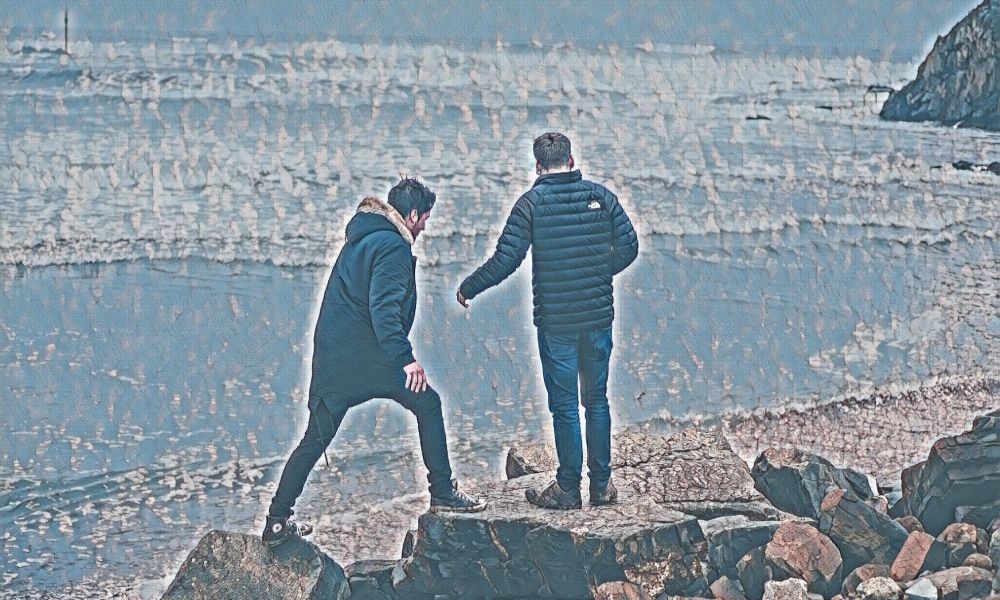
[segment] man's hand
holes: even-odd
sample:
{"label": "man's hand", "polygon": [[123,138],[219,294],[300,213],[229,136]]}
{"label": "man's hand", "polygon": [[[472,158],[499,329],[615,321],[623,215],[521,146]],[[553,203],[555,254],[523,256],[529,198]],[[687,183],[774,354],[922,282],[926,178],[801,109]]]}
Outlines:
{"label": "man's hand", "polygon": [[457,300],[459,304],[466,308],[470,307],[469,306],[469,300],[464,297],[460,290],[457,293]]}
{"label": "man's hand", "polygon": [[425,391],[428,386],[427,376],[423,368],[419,362],[415,361],[404,367],[404,371],[407,375],[405,387],[414,393],[419,393]]}

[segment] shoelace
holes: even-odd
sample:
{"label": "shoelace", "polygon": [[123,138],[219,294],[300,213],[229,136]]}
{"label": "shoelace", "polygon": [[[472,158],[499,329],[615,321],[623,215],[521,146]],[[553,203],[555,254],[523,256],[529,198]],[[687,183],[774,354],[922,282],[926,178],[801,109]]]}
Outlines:
{"label": "shoelace", "polygon": [[467,494],[461,490],[455,489],[453,493],[455,497],[464,502],[472,503],[473,504],[478,503],[478,501]]}

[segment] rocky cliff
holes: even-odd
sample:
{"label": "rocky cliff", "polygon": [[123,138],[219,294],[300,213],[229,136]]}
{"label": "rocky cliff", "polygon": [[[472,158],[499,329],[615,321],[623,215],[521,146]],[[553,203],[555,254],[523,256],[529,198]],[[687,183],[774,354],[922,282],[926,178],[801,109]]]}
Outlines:
{"label": "rocky cliff", "polygon": [[888,98],[881,111],[881,117],[890,120],[913,121],[937,121],[944,124],[1000,131],[1000,0],[985,0],[951,30],[946,36],[938,38],[933,48],[920,66],[916,79]]}

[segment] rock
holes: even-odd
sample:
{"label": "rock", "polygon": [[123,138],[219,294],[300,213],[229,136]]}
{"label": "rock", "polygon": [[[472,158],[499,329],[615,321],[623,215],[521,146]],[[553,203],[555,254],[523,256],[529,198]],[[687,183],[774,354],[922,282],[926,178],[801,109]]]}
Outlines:
{"label": "rock", "polygon": [[962,566],[972,566],[981,568],[987,570],[991,570],[993,566],[993,563],[990,557],[981,553],[975,553],[968,556],[965,560]]}
{"label": "rock", "polygon": [[844,570],[850,570],[866,563],[876,563],[891,564],[909,536],[902,526],[884,513],[878,512],[853,495],[841,489],[832,491],[824,498],[820,508],[819,530],[829,536],[841,551],[844,563]]}
{"label": "rock", "polygon": [[[735,454],[725,437],[717,430],[686,429],[668,437],[636,431],[627,431],[613,436],[612,461],[613,477],[619,489],[628,488],[642,496],[703,519],[734,514],[746,514],[768,520],[781,519],[787,516],[768,505],[756,490],[746,463]],[[554,472],[558,464],[554,451],[546,444],[532,444],[511,448],[507,458],[508,474]]]}
{"label": "rock", "polygon": [[707,593],[707,544],[696,519],[647,500],[628,489],[620,490],[620,503],[612,506],[590,507],[569,511],[551,511],[537,508],[524,501],[524,491],[528,486],[539,487],[548,483],[548,475],[536,473],[489,486],[480,491],[491,500],[488,509],[479,513],[426,513],[419,518],[417,539],[411,557],[401,562],[398,576],[394,575],[394,591],[404,598],[413,593],[433,594],[467,600],[516,597],[547,598],[588,598],[592,586],[611,581],[631,582],[653,598],[662,593],[692,595]]}
{"label": "rock", "polygon": [[917,531],[923,532],[923,526],[917,518],[911,515],[907,515],[894,519],[910,533]]}
{"label": "rock", "polygon": [[805,523],[787,522],[781,525],[765,548],[765,560],[795,577],[805,581],[809,591],[829,595],[839,589],[843,563],[840,551],[832,541],[814,527]]}
{"label": "rock", "polygon": [[596,586],[592,594],[593,600],[650,600],[650,596],[641,589],[630,582],[616,581],[612,582],[606,582]]}
{"label": "rock", "polygon": [[764,586],[763,600],[809,600],[806,582],[802,580],[793,578],[780,581],[767,581]]}
{"label": "rock", "polygon": [[904,470],[902,478],[903,489],[902,510],[917,517],[927,532],[935,536],[951,523],[958,507],[990,506],[997,501],[996,490],[1000,488],[1000,410],[988,415],[976,418],[971,430],[956,436],[946,437],[935,442],[926,461]]}
{"label": "rock", "polygon": [[897,600],[902,597],[902,590],[892,578],[888,577],[875,577],[860,584],[857,589],[856,597],[860,600]]}
{"label": "rock", "polygon": [[988,165],[987,170],[992,173],[996,175],[1000,175],[1000,161],[993,161]]}
{"label": "rock", "polygon": [[1000,80],[996,58],[1000,52],[1000,3],[995,0],[985,0],[956,25],[946,36],[937,38],[933,48],[918,69],[916,78],[886,100],[881,111],[882,119],[907,121],[937,121],[944,124],[1000,130]]}
{"label": "rock", "polygon": [[989,555],[994,565],[1000,567],[1000,530],[993,532],[989,548]]}
{"label": "rock", "polygon": [[710,585],[710,590],[714,598],[718,600],[747,600],[742,587],[738,579],[732,579],[727,576],[723,575]]}
{"label": "rock", "polygon": [[417,530],[409,529],[404,537],[401,552],[401,558],[407,558],[411,556],[413,552],[413,548],[417,534]]}
{"label": "rock", "polygon": [[892,564],[891,571],[891,576],[895,581],[904,582],[912,580],[925,571],[935,571],[943,567],[946,559],[947,546],[924,532],[916,531],[910,534]]}
{"label": "rock", "polygon": [[990,592],[990,582],[993,576],[991,572],[975,567],[963,566],[948,569],[930,574],[925,578],[930,580],[938,590],[942,600],[957,600],[961,598],[972,598],[976,595],[985,596]]}
{"label": "rock", "polygon": [[[351,564],[344,568],[351,592],[350,600],[399,600],[392,586],[392,575],[400,561],[390,560],[363,560]],[[429,600],[428,596],[423,596]]]}
{"label": "rock", "polygon": [[930,580],[926,578],[922,578],[905,590],[904,600],[938,600],[938,590]]}
{"label": "rock", "polygon": [[958,506],[955,511],[955,521],[972,524],[984,530],[988,530],[992,522],[1000,518],[1000,501],[982,506]]}
{"label": "rock", "polygon": [[763,548],[754,548],[738,561],[737,566],[738,579],[744,591],[748,598],[760,598],[764,592],[764,585],[768,580],[788,578],[788,574],[783,572],[779,573],[774,572],[776,567],[766,564]]}
{"label": "rock", "polygon": [[781,521],[753,521],[743,516],[728,516],[705,521],[700,524],[708,545],[708,559],[711,566],[718,574],[737,577],[736,564],[747,552],[754,548],[762,547],[770,541],[780,525]]}
{"label": "rock", "polygon": [[841,593],[844,597],[853,598],[859,585],[864,582],[877,577],[886,577],[890,576],[890,569],[887,565],[874,563],[871,563],[860,566],[853,570],[844,578],[841,589]]}
{"label": "rock", "polygon": [[553,470],[558,466],[558,460],[553,444],[535,443],[514,446],[509,449],[506,460],[505,471],[508,479],[512,479],[526,475]]}
{"label": "rock", "polygon": [[988,551],[988,545],[986,541],[986,533],[971,524],[965,523],[953,523],[944,529],[937,539],[947,544],[947,567],[961,566],[969,556],[975,553]]}
{"label": "rock", "polygon": [[167,600],[185,600],[226,598],[233,600],[265,598],[284,600],[323,598],[338,600],[346,598],[350,592],[347,579],[342,568],[313,544],[302,540],[294,540],[281,545],[273,552],[267,549],[256,536],[213,530],[203,537],[181,566],[162,599]]}
{"label": "rock", "polygon": [[865,499],[874,497],[867,476],[852,470],[837,468],[824,458],[796,449],[783,449],[769,448],[759,455],[751,471],[757,489],[776,507],[796,515],[818,520],[821,502],[831,487],[851,490],[858,498]]}

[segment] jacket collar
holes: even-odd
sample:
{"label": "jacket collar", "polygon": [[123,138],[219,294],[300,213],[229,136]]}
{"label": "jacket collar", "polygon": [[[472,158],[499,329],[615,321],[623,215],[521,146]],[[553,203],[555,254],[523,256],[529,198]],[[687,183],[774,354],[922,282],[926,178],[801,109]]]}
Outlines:
{"label": "jacket collar", "polygon": [[396,209],[376,198],[372,197],[366,197],[358,206],[357,213],[368,213],[382,216],[388,220],[399,232],[408,245],[413,245],[414,239],[412,234],[407,227],[403,218]]}
{"label": "jacket collar", "polygon": [[535,181],[532,187],[535,187],[544,182],[549,183],[571,183],[582,179],[581,170],[577,169],[572,171],[552,173],[540,175]]}

